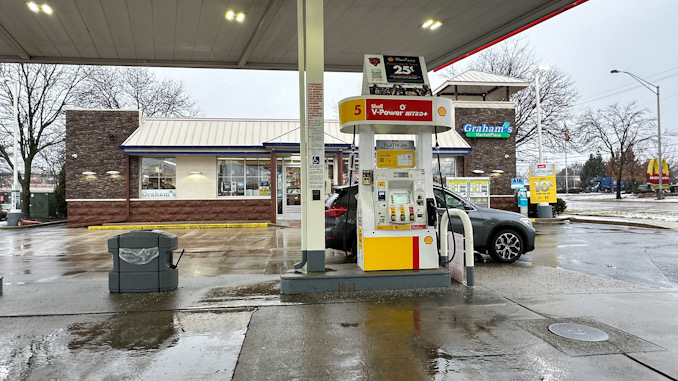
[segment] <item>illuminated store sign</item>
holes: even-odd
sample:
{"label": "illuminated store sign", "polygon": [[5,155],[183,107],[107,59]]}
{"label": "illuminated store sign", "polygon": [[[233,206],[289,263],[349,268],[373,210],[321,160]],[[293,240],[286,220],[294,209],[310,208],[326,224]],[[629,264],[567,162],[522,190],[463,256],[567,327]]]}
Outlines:
{"label": "illuminated store sign", "polygon": [[511,126],[509,122],[505,122],[499,126],[493,126],[485,124],[479,125],[475,125],[468,123],[464,125],[462,129],[467,137],[484,138],[508,138],[514,130],[514,126]]}

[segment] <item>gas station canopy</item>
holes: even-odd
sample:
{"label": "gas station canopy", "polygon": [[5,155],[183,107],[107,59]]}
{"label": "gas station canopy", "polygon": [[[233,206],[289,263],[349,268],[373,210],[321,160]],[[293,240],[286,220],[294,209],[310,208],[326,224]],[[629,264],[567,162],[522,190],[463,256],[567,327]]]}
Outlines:
{"label": "gas station canopy", "polygon": [[[297,70],[297,1],[287,0],[216,1],[212,0],[115,0],[97,1],[75,0],[6,0],[0,2],[0,62],[193,67]],[[385,0],[377,2],[324,0],[325,71],[361,71],[364,53],[401,53],[425,57],[429,69],[438,68],[580,4],[586,0],[485,0],[479,1],[457,0]],[[442,22],[441,26],[434,30],[419,27],[429,19]],[[234,12],[232,17],[225,16],[229,10]],[[237,21],[239,12],[243,14],[241,22]]]}

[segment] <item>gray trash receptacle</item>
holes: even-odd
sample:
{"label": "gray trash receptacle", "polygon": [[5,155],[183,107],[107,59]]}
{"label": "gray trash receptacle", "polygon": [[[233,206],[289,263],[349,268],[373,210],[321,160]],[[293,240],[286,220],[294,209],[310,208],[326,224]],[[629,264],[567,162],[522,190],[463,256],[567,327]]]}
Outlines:
{"label": "gray trash receptacle", "polygon": [[112,236],[108,241],[108,250],[113,256],[113,268],[109,273],[109,291],[113,293],[134,292],[155,292],[175,290],[178,286],[178,269],[173,266],[173,251],[178,248],[178,239],[177,235],[158,230],[136,230]]}

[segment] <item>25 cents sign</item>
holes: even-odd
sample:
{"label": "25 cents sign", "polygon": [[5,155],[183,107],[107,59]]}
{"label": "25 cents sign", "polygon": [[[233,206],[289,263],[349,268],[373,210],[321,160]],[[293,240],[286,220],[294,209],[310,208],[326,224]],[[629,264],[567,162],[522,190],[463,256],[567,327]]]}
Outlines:
{"label": "25 cents sign", "polygon": [[532,164],[529,169],[530,197],[530,201],[532,204],[543,203],[553,203],[557,202],[556,189],[555,164]]}

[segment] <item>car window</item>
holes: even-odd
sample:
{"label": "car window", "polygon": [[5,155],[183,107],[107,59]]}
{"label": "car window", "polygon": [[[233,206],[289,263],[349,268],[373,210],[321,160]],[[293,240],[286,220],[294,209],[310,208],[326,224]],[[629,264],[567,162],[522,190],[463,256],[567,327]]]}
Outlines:
{"label": "car window", "polygon": [[[334,206],[338,206],[349,207],[349,192],[350,194],[350,201],[351,199],[350,208],[352,210],[356,210],[357,206],[357,201],[355,197],[358,191],[357,186],[355,187],[347,188],[341,190],[339,196],[333,204]],[[349,191],[350,188],[350,193]]]}
{"label": "car window", "polygon": [[434,194],[436,199],[436,203],[439,208],[444,208],[446,204],[448,208],[453,208],[464,209],[464,202],[453,195],[449,193],[445,192],[446,200],[443,199],[443,193],[441,189],[434,189]]}

